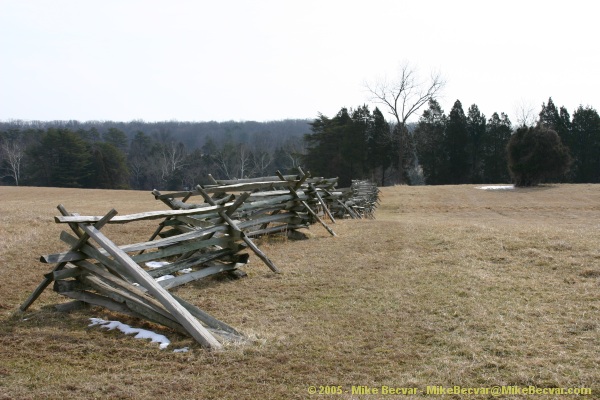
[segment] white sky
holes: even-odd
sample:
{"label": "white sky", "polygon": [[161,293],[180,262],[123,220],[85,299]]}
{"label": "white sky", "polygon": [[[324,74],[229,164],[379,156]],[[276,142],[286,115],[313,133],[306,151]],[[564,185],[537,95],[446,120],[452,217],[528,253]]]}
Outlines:
{"label": "white sky", "polygon": [[316,118],[319,112],[331,117],[341,108],[372,104],[363,82],[386,76],[392,79],[402,62],[409,61],[426,78],[432,70],[439,70],[448,82],[440,102],[447,114],[457,98],[462,102],[465,113],[474,102],[489,119],[493,112],[507,112],[514,123],[518,104],[530,105],[537,114],[550,95],[557,106],[565,105],[571,114],[580,104],[600,107],[600,69],[598,5],[592,0],[506,0],[502,1],[430,0],[371,0],[367,1],[343,0],[222,0],[0,0],[0,120],[115,120],[178,121],[275,120],[290,118]]}

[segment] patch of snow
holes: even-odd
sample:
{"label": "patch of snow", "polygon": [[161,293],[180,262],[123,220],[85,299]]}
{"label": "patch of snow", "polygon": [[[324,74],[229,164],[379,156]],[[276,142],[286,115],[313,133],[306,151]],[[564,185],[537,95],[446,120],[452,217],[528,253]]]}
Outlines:
{"label": "patch of snow", "polygon": [[163,280],[175,278],[175,276],[171,275],[164,275],[155,279],[157,283],[158,282],[163,281]]}
{"label": "patch of snow", "polygon": [[173,352],[176,353],[184,353],[189,351],[189,347],[185,347],[178,349],[174,349]]}
{"label": "patch of snow", "polygon": [[514,185],[497,185],[493,186],[484,186],[476,187],[477,189],[488,190],[510,190],[514,189]]}
{"label": "patch of snow", "polygon": [[93,326],[100,325],[100,327],[110,330],[117,329],[126,334],[136,334],[134,337],[137,339],[151,339],[151,343],[152,342],[160,343],[159,348],[164,350],[170,343],[169,339],[164,336],[151,331],[146,330],[138,328],[133,328],[128,325],[122,323],[118,321],[108,321],[98,318],[90,318],[91,324],[87,326]]}
{"label": "patch of snow", "polygon": [[171,264],[170,263],[165,261],[149,261],[144,264],[149,268],[155,269],[167,265]]}
{"label": "patch of snow", "polygon": [[180,269],[179,273],[186,274],[190,273],[192,272],[192,268],[186,268],[181,270]]}

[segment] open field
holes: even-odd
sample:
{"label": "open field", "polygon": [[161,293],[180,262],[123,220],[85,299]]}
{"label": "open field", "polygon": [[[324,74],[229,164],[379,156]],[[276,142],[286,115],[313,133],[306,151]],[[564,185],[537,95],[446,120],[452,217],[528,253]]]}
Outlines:
{"label": "open field", "polygon": [[[176,293],[255,339],[252,343],[215,352],[204,351],[186,337],[150,325],[173,341],[167,350],[159,350],[157,344],[88,326],[90,317],[117,319],[138,327],[150,326],[100,309],[91,309],[65,314],[55,312],[53,306],[66,300],[48,289],[24,315],[15,311],[51,267],[38,262],[38,256],[67,249],[59,240],[60,226],[52,221],[60,202],[70,211],[85,214],[103,214],[113,207],[121,214],[165,208],[147,192],[0,187],[0,399],[81,399],[100,398],[123,399],[173,398],[190,399],[309,399],[308,386],[340,385],[347,394],[323,397],[377,399],[378,395],[360,396],[351,394],[352,385],[414,387],[424,391],[427,386],[489,387],[496,385],[593,388],[592,398],[600,398],[600,185],[552,185],[531,189],[485,191],[466,186],[384,188],[376,220],[337,221],[335,239],[317,224],[310,229],[310,240],[296,242],[271,239],[260,246],[284,273],[275,275],[253,255],[246,270],[250,277],[240,280],[219,279],[183,286]],[[148,239],[157,222],[149,222],[125,227],[112,225],[103,229],[119,244]],[[189,353],[172,353],[172,349],[190,345]],[[526,396],[537,399],[557,396]]]}

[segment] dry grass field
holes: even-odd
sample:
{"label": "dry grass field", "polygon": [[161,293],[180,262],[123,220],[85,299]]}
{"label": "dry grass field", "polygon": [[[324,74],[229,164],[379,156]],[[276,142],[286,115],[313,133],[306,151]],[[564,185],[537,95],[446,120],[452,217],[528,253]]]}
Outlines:
{"label": "dry grass field", "polygon": [[[489,387],[496,385],[593,388],[592,398],[600,398],[600,185],[550,185],[532,189],[486,191],[470,186],[412,187],[384,188],[376,220],[345,220],[333,226],[339,237],[333,238],[317,224],[309,230],[310,240],[296,242],[272,239],[259,244],[284,273],[276,276],[253,255],[246,269],[250,276],[242,280],[216,279],[179,288],[176,293],[252,337],[252,343],[228,346],[220,352],[205,351],[185,336],[96,308],[59,314],[53,306],[66,300],[48,289],[26,313],[16,313],[18,307],[52,267],[38,262],[38,256],[67,249],[59,240],[60,226],[52,221],[59,203],[80,214],[103,214],[114,207],[122,214],[164,208],[147,192],[0,187],[0,399],[140,399],[159,398],[196,399],[302,399],[318,397],[307,393],[310,386],[340,385],[344,394],[319,398],[390,398],[378,395],[352,395],[352,386],[381,387],[414,387],[423,392],[427,386]],[[164,351],[157,344],[88,325],[90,316],[112,319],[164,333],[173,343]],[[119,244],[148,239],[157,222],[105,227],[107,234]],[[190,353],[173,353],[172,349],[189,345]],[[537,394],[527,398],[557,398]]]}

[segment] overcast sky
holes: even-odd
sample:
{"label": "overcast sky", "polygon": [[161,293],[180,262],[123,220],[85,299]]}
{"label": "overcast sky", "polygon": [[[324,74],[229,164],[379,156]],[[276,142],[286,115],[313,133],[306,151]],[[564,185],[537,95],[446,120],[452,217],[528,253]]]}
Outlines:
{"label": "overcast sky", "polygon": [[536,115],[549,97],[572,113],[580,104],[600,108],[600,68],[598,8],[594,1],[516,0],[493,1],[315,0],[209,0],[0,0],[0,120],[101,120],[258,121],[334,116],[341,107],[374,106],[363,84],[384,77],[392,80],[402,62],[410,62],[426,79],[433,69],[441,72],[447,83],[440,102],[447,114],[457,98],[462,102],[465,112],[474,102],[489,119],[493,112],[506,112],[515,122],[515,110],[522,105],[534,107]]}

